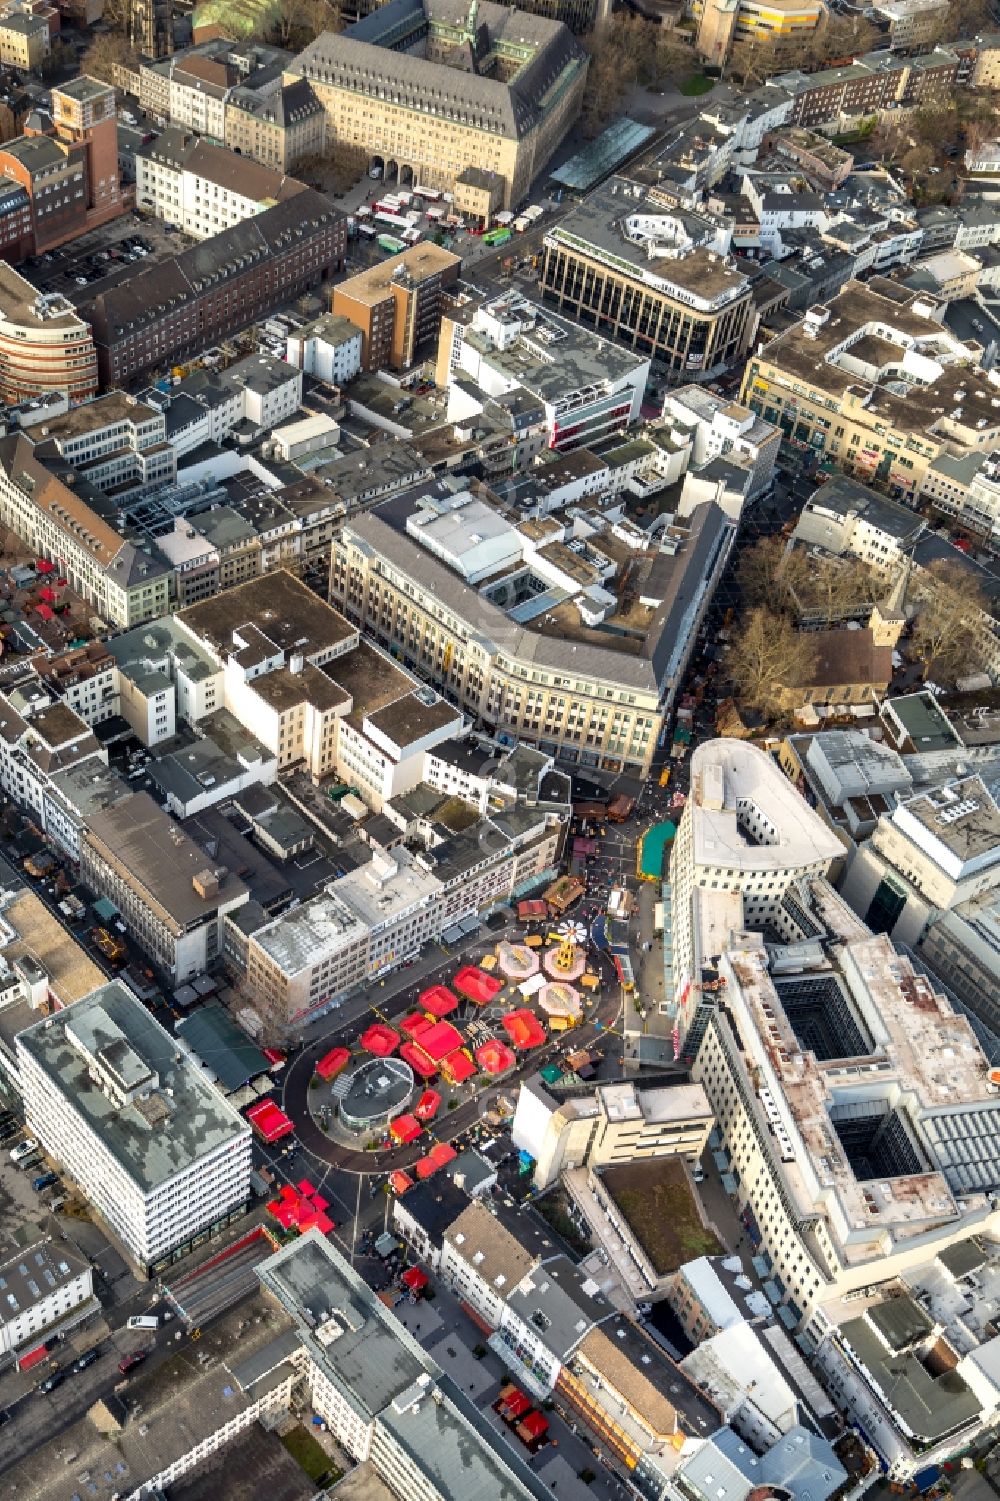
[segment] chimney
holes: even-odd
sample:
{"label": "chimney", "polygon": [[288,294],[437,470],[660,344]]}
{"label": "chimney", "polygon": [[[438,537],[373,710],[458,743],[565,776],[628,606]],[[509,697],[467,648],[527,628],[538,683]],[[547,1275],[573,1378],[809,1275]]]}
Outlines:
{"label": "chimney", "polygon": [[210,869],[205,869],[192,876],[192,885],[198,896],[206,900],[218,896],[220,888],[218,873]]}

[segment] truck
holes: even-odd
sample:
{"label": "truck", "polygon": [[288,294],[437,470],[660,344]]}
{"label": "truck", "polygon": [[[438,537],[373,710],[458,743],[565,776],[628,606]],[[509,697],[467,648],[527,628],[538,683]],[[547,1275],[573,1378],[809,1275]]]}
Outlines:
{"label": "truck", "polygon": [[130,1330],[151,1330],[158,1329],[160,1323],[158,1316],[152,1315],[139,1315],[135,1316],[130,1316],[127,1321],[127,1328]]}
{"label": "truck", "polygon": [[96,948],[112,963],[120,962],[127,956],[127,948],[123,941],[103,927],[96,927],[92,932],[91,937]]}
{"label": "truck", "polygon": [[615,885],[611,890],[609,897],[607,910],[610,917],[622,920],[627,919],[632,909],[632,899],[628,889],[621,885]]}

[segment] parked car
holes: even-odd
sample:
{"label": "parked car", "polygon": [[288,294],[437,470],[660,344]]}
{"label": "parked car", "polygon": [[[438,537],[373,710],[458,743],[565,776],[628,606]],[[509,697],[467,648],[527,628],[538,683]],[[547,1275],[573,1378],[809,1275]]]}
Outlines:
{"label": "parked car", "polygon": [[30,1137],[11,1150],[9,1154],[10,1160],[16,1164],[26,1158],[38,1148],[38,1143],[36,1139]]}
{"label": "parked car", "polygon": [[66,1378],[66,1370],[59,1368],[53,1371],[37,1386],[36,1391],[43,1395],[51,1392],[61,1385]]}
{"label": "parked car", "polygon": [[100,1352],[99,1347],[95,1346],[88,1350],[75,1361],[72,1369],[77,1372],[83,1371],[98,1359]]}
{"label": "parked car", "polygon": [[118,1369],[121,1374],[127,1374],[140,1364],[146,1359],[149,1352],[145,1350],[134,1350],[128,1354],[119,1362]]}

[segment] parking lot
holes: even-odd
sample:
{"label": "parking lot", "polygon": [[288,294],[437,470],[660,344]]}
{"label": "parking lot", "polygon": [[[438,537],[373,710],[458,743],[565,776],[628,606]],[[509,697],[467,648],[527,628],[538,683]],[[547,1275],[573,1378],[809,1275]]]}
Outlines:
{"label": "parking lot", "polygon": [[137,271],[185,248],[194,242],[191,238],[157,220],[136,214],[127,214],[63,247],[29,260],[19,269],[26,279],[43,292],[60,292],[79,305],[103,289],[135,275]]}

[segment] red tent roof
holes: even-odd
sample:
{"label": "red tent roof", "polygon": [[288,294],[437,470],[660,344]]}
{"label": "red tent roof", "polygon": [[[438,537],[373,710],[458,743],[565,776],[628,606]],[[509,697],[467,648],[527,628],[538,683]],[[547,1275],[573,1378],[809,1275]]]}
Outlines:
{"label": "red tent roof", "polygon": [[457,997],[446,987],[442,985],[434,985],[422,993],[418,998],[418,1004],[424,1010],[439,1018],[446,1016],[457,1007],[459,1003]]}
{"label": "red tent roof", "polygon": [[425,1079],[434,1077],[438,1071],[437,1065],[430,1060],[416,1042],[408,1041],[400,1047],[400,1057],[409,1064],[416,1074]]}
{"label": "red tent roof", "polygon": [[316,1072],[321,1079],[328,1080],[333,1078],[343,1070],[350,1060],[350,1052],[347,1048],[337,1047],[331,1050],[322,1057],[316,1065]]}
{"label": "red tent roof", "polygon": [[444,1059],[441,1066],[442,1073],[454,1083],[462,1083],[476,1073],[476,1066],[466,1050],[458,1048]]}
{"label": "red tent roof", "polygon": [[309,1180],[303,1178],[297,1186],[283,1185],[279,1198],[267,1205],[268,1211],[285,1229],[295,1228],[302,1232],[314,1227],[327,1234],[335,1228],[335,1223],[325,1212],[329,1206],[328,1201],[319,1194]]}
{"label": "red tent roof", "polygon": [[530,1399],[517,1388],[504,1403],[503,1408],[504,1415],[511,1420],[516,1420],[523,1416],[531,1407]]}
{"label": "red tent roof", "polygon": [[55,602],[57,597],[53,589],[47,586],[43,586],[39,591],[39,598],[46,603],[51,604]]}
{"label": "red tent roof", "polygon": [[50,620],[54,618],[54,614],[50,606],[41,602],[35,608],[38,615],[45,620]]}
{"label": "red tent roof", "polygon": [[417,1162],[415,1169],[418,1178],[422,1180],[427,1178],[457,1156],[456,1150],[447,1143],[437,1143],[428,1154]]}
{"label": "red tent roof", "polygon": [[539,1438],[548,1431],[549,1424],[543,1414],[536,1410],[527,1414],[520,1423],[519,1428],[520,1434],[532,1440]]}
{"label": "red tent roof", "polygon": [[421,1032],[419,1038],[419,1048],[434,1062],[439,1063],[450,1053],[463,1045],[463,1037],[456,1027],[446,1021],[438,1021],[431,1024],[426,1030]]}
{"label": "red tent roof", "polygon": [[407,1172],[397,1169],[392,1172],[389,1177],[389,1183],[394,1193],[398,1196],[406,1192],[408,1188],[413,1187],[413,1180]]}
{"label": "red tent roof", "polygon": [[487,1074],[496,1075],[505,1072],[516,1064],[516,1058],[511,1048],[499,1039],[490,1038],[476,1050],[474,1056],[481,1069]]}
{"label": "red tent roof", "polygon": [[429,1285],[429,1279],[426,1273],[418,1267],[414,1266],[403,1273],[400,1279],[401,1284],[409,1288],[411,1292],[419,1292]]}
{"label": "red tent roof", "polygon": [[385,1024],[377,1022],[369,1027],[362,1035],[360,1039],[361,1047],[379,1057],[386,1057],[394,1052],[400,1041],[399,1034],[392,1028]]}
{"label": "red tent roof", "polygon": [[538,918],[545,918],[548,914],[548,908],[546,902],[540,899],[527,899],[519,902],[517,908],[518,918],[523,921]]}
{"label": "red tent roof", "polygon": [[422,1122],[426,1122],[432,1119],[440,1107],[442,1100],[441,1095],[433,1089],[427,1089],[423,1093],[414,1111],[416,1118]]}
{"label": "red tent roof", "polygon": [[41,558],[36,560],[35,567],[36,572],[40,574],[47,575],[55,571],[55,564],[48,560]]}
{"label": "red tent roof", "polygon": [[454,987],[461,994],[479,1004],[484,1004],[494,998],[502,988],[502,981],[475,966],[470,965],[462,968],[454,978]]}
{"label": "red tent roof", "polygon": [[267,1143],[272,1143],[292,1133],[295,1129],[293,1121],[270,1099],[260,1101],[246,1111],[247,1118]]}
{"label": "red tent roof", "polygon": [[400,1024],[400,1030],[411,1038],[417,1038],[434,1024],[420,1011],[414,1011],[402,1020]]}
{"label": "red tent roof", "polygon": [[273,1065],[283,1065],[286,1061],[286,1055],[282,1050],[271,1047],[265,1047],[261,1050],[269,1063]]}
{"label": "red tent roof", "polygon": [[507,1014],[502,1019],[502,1024],[515,1048],[523,1050],[531,1049],[544,1043],[546,1035],[544,1029],[531,1011],[525,1008]]}
{"label": "red tent roof", "polygon": [[390,1133],[397,1142],[406,1144],[412,1142],[420,1136],[422,1128],[418,1120],[411,1114],[405,1114],[398,1117],[391,1122],[389,1128]]}
{"label": "red tent roof", "polygon": [[47,1352],[44,1343],[18,1357],[17,1363],[19,1368],[22,1372],[30,1369],[45,1359]]}

